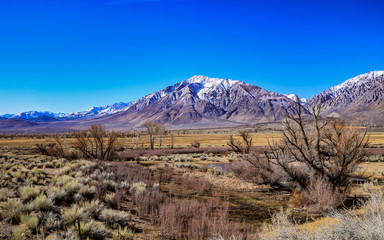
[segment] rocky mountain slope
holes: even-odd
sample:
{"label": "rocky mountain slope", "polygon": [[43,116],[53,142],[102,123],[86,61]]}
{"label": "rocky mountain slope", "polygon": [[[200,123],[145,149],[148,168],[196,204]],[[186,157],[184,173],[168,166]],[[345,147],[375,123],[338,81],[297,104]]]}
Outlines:
{"label": "rocky mountain slope", "polygon": [[272,122],[282,120],[287,113],[292,112],[291,104],[292,100],[281,94],[268,91],[256,86],[243,82],[226,79],[212,78],[201,76],[195,76],[189,79],[168,87],[158,92],[153,93],[142,98],[135,102],[125,111],[106,119],[103,123],[111,126],[115,126],[123,124],[127,126],[140,127],[147,121],[154,121],[170,125],[187,125],[203,123],[207,128],[219,124],[251,124],[263,122]]}
{"label": "rocky mountain slope", "polygon": [[327,116],[338,117],[343,116],[349,118],[354,117],[355,119],[371,121],[382,121],[384,118],[384,71],[372,71],[352,78],[317,95],[312,97],[308,102],[308,104],[317,104],[323,101],[324,103],[323,107],[324,109],[323,115]]}
{"label": "rocky mountain slope", "polygon": [[[148,121],[154,121],[165,124],[169,129],[176,128],[202,128],[221,127],[282,121],[287,113],[293,113],[292,105],[295,100],[292,94],[283,95],[275,92],[271,92],[254,85],[239,81],[201,76],[195,76],[191,78],[173,85],[129,103],[118,103],[103,107],[94,107],[82,112],[66,114],[56,114],[48,112],[29,112],[11,115],[0,116],[0,129],[11,129],[15,132],[20,130],[25,131],[64,131],[87,128],[92,124],[102,124],[109,129],[124,130],[143,128],[144,123]],[[324,103],[324,116],[352,118],[358,120],[384,123],[384,71],[373,71],[350,79],[341,84],[331,88],[309,99],[307,104],[305,99],[300,99],[301,103],[308,108],[312,104]]]}

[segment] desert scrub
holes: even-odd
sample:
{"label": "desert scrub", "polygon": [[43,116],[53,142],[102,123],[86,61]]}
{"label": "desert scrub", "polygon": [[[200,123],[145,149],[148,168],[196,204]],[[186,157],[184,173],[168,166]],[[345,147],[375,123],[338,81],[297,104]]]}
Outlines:
{"label": "desert scrub", "polygon": [[37,227],[39,223],[39,218],[34,214],[22,214],[20,220],[21,224],[25,225],[29,230],[36,230]]}
{"label": "desert scrub", "polygon": [[78,177],[76,178],[78,182],[84,185],[89,184],[89,183],[92,179],[89,177]]}
{"label": "desert scrub", "polygon": [[12,223],[16,223],[20,222],[20,219],[21,215],[26,213],[29,211],[28,206],[23,204],[20,200],[10,199],[9,198],[7,202],[0,202],[1,216],[4,221]]}
{"label": "desert scrub", "polygon": [[25,201],[28,201],[33,199],[37,197],[40,193],[40,189],[36,188],[38,187],[27,186],[26,187],[22,187],[20,191],[20,198]]}
{"label": "desert scrub", "polygon": [[200,160],[207,160],[208,159],[208,155],[207,154],[203,154],[202,156],[201,154]]}
{"label": "desert scrub", "polygon": [[70,176],[65,175],[63,176],[57,176],[53,178],[52,177],[52,182],[53,184],[58,186],[62,186],[69,182],[75,181],[75,179],[74,178]]}
{"label": "desert scrub", "polygon": [[9,196],[9,189],[5,188],[1,188],[0,191],[0,201],[7,201]]}
{"label": "desert scrub", "polygon": [[87,212],[89,216],[94,217],[92,218],[97,219],[101,213],[104,209],[105,206],[102,202],[101,204],[99,200],[93,200],[89,202],[84,202],[82,206],[82,207],[86,213]]}
{"label": "desert scrub", "polygon": [[115,193],[107,193],[104,198],[105,201],[110,204],[113,204],[115,196]]}
{"label": "desert scrub", "polygon": [[119,184],[118,188],[120,189],[124,189],[122,190],[128,191],[130,189],[130,185],[128,181],[123,181]]}
{"label": "desert scrub", "polygon": [[56,187],[54,187],[50,186],[47,191],[48,198],[50,199],[57,204],[64,200],[67,196],[68,195],[66,191],[60,188]]}
{"label": "desert scrub", "polygon": [[134,233],[131,229],[127,227],[121,228],[121,226],[119,226],[119,232],[113,234],[113,240],[134,240],[135,238]]}
{"label": "desert scrub", "polygon": [[88,217],[86,213],[82,207],[81,209],[78,205],[74,204],[73,204],[71,208],[67,208],[62,211],[62,215],[64,223],[67,224],[72,224],[79,219],[85,219]]}
{"label": "desert scrub", "polygon": [[143,182],[139,182],[132,184],[132,185],[130,189],[131,193],[135,193],[140,194],[144,192],[145,192],[146,188],[146,184]]}
{"label": "desert scrub", "polygon": [[61,227],[63,222],[60,216],[57,214],[53,212],[47,212],[42,215],[43,223],[43,227],[46,232],[49,232],[53,230],[57,229]]}
{"label": "desert scrub", "polygon": [[111,180],[104,180],[103,182],[106,187],[107,185],[107,189],[110,191],[115,191],[115,188],[119,187],[118,186],[118,185],[115,181]]}
{"label": "desert scrub", "polygon": [[66,166],[60,169],[60,173],[58,174],[62,175],[66,175],[70,173],[72,171],[70,167],[68,166]]}
{"label": "desert scrub", "polygon": [[91,186],[85,185],[86,186],[82,186],[79,190],[78,192],[82,197],[89,198],[87,199],[93,198],[96,192],[96,190],[95,186]]}
{"label": "desert scrub", "polygon": [[80,221],[80,231],[77,224],[75,228],[77,230],[74,232],[80,233],[80,234],[79,238],[84,239],[104,239],[110,236],[111,235],[107,230],[105,226],[102,223],[92,220],[88,222]]}
{"label": "desert scrub", "polygon": [[82,184],[78,183],[78,182],[74,180],[69,182],[68,182],[63,186],[63,190],[67,192],[70,195],[76,193],[82,186]]}
{"label": "desert scrub", "polygon": [[17,182],[23,181],[24,179],[22,177],[22,173],[20,172],[14,172],[13,175],[14,180]]}
{"label": "desert scrub", "polygon": [[33,208],[37,211],[48,211],[53,209],[54,205],[52,200],[46,197],[46,195],[42,194],[41,194],[34,200],[32,204],[33,204]]}
{"label": "desert scrub", "polygon": [[54,163],[52,162],[47,162],[44,164],[44,168],[54,168]]}
{"label": "desert scrub", "polygon": [[130,214],[126,212],[109,209],[104,209],[101,214],[101,218],[110,228],[114,228],[115,224],[122,225],[126,225],[127,223],[130,219]]}
{"label": "desert scrub", "polygon": [[31,234],[31,232],[25,225],[21,225],[13,228],[12,233],[11,239],[14,240],[24,240],[29,238]]}

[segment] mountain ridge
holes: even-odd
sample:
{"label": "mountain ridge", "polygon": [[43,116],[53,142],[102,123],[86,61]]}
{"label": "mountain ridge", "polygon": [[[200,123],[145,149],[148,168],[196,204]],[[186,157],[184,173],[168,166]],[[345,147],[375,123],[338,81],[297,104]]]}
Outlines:
{"label": "mountain ridge", "polygon": [[[43,128],[55,128],[82,129],[87,127],[91,124],[102,124],[109,128],[118,130],[142,128],[146,121],[153,121],[165,124],[170,128],[196,128],[221,126],[221,127],[282,121],[288,113],[293,113],[292,105],[296,100],[294,94],[282,94],[266,90],[260,87],[242,81],[220,78],[213,78],[200,75],[196,75],[188,79],[177,83],[128,103],[117,103],[100,107],[93,107],[81,112],[65,114],[57,114],[50,112],[37,112],[31,111],[24,115],[35,117],[30,119],[14,118],[29,121],[39,124],[26,127]],[[314,96],[308,100],[300,99],[301,104],[306,108],[306,114],[309,114],[309,105],[324,102],[324,116],[335,117],[348,117],[374,113],[374,121],[384,117],[384,71],[372,71],[367,73],[359,75]],[[24,116],[19,113],[19,117]]]}

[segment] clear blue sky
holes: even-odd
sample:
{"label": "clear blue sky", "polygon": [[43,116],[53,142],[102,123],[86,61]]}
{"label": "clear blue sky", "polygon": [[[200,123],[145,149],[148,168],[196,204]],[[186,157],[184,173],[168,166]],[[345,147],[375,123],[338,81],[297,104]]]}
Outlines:
{"label": "clear blue sky", "polygon": [[370,71],[384,69],[384,2],[380,0],[317,1],[275,0],[268,1],[246,0],[54,0],[0,0],[0,114],[32,110],[45,110],[57,112],[70,112],[83,110],[89,107],[111,104],[115,102],[133,100],[195,75],[202,75],[240,80],[280,93],[297,93],[303,97],[309,97],[356,75]]}

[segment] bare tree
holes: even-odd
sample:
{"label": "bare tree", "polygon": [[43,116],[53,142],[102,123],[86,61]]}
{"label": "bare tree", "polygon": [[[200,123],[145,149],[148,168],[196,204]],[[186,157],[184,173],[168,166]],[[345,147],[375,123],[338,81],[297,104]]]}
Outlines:
{"label": "bare tree", "polygon": [[140,138],[140,132],[136,131],[135,130],[133,134],[133,138],[132,140],[136,147],[137,150],[139,148]]}
{"label": "bare tree", "polygon": [[151,149],[154,149],[155,138],[156,130],[156,124],[152,121],[148,122],[146,122],[144,126],[146,127],[148,135],[149,135],[150,145]]}
{"label": "bare tree", "polygon": [[105,128],[100,125],[92,125],[90,128],[84,131],[75,131],[74,134],[76,141],[72,145],[72,147],[78,150],[82,153],[85,158],[90,159],[98,159],[99,161],[106,160],[112,160],[115,156],[117,150],[118,138],[118,133],[113,131],[109,133],[106,132]]}
{"label": "bare tree", "polygon": [[53,139],[53,142],[51,142],[47,144],[36,144],[37,149],[41,154],[49,156],[53,156],[56,158],[65,158],[70,159],[70,157],[67,153],[64,146],[63,142],[59,136],[55,136]]}
{"label": "bare tree", "polygon": [[340,120],[326,120],[319,118],[322,111],[322,104],[312,106],[310,115],[306,113],[297,96],[297,102],[292,105],[296,113],[288,115],[284,125],[284,129],[283,136],[279,143],[270,143],[269,150],[264,151],[247,156],[246,159],[254,168],[256,173],[266,182],[295,189],[300,192],[305,192],[309,195],[311,190],[316,184],[320,183],[335,195],[343,196],[350,185],[352,180],[356,173],[356,169],[363,158],[363,149],[368,146],[368,141],[366,137],[366,130],[348,125],[344,122]]}
{"label": "bare tree", "polygon": [[239,136],[240,134],[241,140],[242,141],[238,141],[234,139],[233,135],[230,135],[230,138],[228,142],[227,143],[228,146],[232,148],[233,151],[241,153],[249,153],[251,149],[253,139],[252,138],[250,135],[249,131],[240,131]]}
{"label": "bare tree", "polygon": [[166,129],[164,125],[162,124],[156,124],[155,129],[155,131],[159,138],[159,144],[160,148],[162,146],[163,138],[163,137],[166,133]]}
{"label": "bare tree", "polygon": [[171,137],[171,147],[173,150],[174,146],[174,135],[172,132]]}

